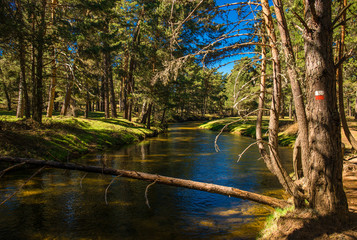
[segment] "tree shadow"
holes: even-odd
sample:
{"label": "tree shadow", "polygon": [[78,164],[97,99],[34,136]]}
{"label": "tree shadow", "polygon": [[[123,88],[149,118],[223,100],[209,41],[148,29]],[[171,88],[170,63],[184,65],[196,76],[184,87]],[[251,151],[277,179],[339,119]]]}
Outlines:
{"label": "tree shadow", "polygon": [[345,222],[341,222],[337,221],[336,217],[332,216],[317,216],[309,212],[295,211],[282,217],[278,221],[278,228],[279,236],[275,236],[278,238],[289,239],[293,240],[298,239],[329,239],[333,237],[332,239],[357,239],[357,213],[349,212],[348,217]]}

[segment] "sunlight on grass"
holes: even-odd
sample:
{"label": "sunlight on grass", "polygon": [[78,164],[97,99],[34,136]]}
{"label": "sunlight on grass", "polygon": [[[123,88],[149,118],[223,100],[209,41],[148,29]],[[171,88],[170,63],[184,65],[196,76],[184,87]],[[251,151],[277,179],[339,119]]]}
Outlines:
{"label": "sunlight on grass", "polygon": [[132,122],[122,118],[112,119],[104,119],[104,113],[99,112],[93,113],[92,112],[89,119],[60,116],[54,116],[51,118],[43,117],[43,121],[42,125],[35,122],[30,119],[17,119],[14,112],[0,111],[0,121],[3,121],[2,130],[7,132],[6,136],[0,140],[0,145],[7,146],[0,149],[0,155],[8,155],[62,161],[70,158],[77,157],[91,151],[102,150],[111,147],[124,145],[134,143],[156,134],[159,129],[146,129],[144,125]]}

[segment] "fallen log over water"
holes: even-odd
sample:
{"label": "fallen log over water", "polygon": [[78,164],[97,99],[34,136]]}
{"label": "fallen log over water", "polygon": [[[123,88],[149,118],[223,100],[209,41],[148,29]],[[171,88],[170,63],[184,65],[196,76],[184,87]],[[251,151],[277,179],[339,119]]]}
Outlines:
{"label": "fallen log over water", "polygon": [[24,158],[20,158],[4,156],[0,156],[0,161],[14,163],[24,163],[33,165],[50,167],[55,168],[73,170],[111,175],[124,177],[154,182],[156,183],[180,187],[214,193],[247,200],[270,206],[276,208],[283,208],[289,205],[287,201],[263,195],[242,190],[236,188],[201,182],[176,178],[141,172],[117,169],[104,167],[79,165],[72,163],[66,163],[54,161],[48,161]]}

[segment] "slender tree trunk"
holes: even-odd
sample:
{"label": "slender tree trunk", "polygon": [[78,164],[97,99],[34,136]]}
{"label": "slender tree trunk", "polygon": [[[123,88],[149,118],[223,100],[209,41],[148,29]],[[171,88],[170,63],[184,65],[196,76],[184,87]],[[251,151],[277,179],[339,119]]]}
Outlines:
{"label": "slender tree trunk", "polygon": [[160,125],[163,125],[165,122],[166,108],[166,106],[163,110],[162,116],[161,119]]}
{"label": "slender tree trunk", "polygon": [[301,141],[301,148],[303,173],[308,171],[308,165],[307,163],[309,158],[308,131],[308,126],[306,114],[305,109],[305,105],[303,99],[303,94],[300,86],[295,57],[292,46],[287,24],[284,13],[283,5],[281,0],[273,1],[277,23],[280,34],[287,67],[287,70],[292,90],[294,102],[297,121],[299,130],[299,134]]}
{"label": "slender tree trunk", "polygon": [[277,40],[275,35],[273,22],[270,10],[268,0],[261,0],[262,6],[263,15],[267,33],[269,37],[272,55],[273,65],[273,84],[272,103],[270,111],[269,132],[269,155],[265,152],[264,148],[260,147],[259,149],[266,164],[268,168],[278,179],[280,183],[289,194],[299,201],[295,201],[295,203],[300,202],[300,195],[296,186],[286,171],[282,166],[279,155],[278,150],[278,140],[279,120],[280,106],[281,88],[281,84],[279,54],[276,44]]}
{"label": "slender tree trunk", "polygon": [[[18,103],[17,112],[16,116],[19,118],[23,118],[23,114],[25,111],[25,116],[26,118],[30,118],[30,107],[26,81],[26,62],[25,58],[26,54],[25,46],[25,42],[23,34],[23,29],[22,25],[19,30],[18,36],[19,38],[19,49],[20,71],[20,77]],[[18,9],[18,13],[20,24],[23,25],[23,16],[21,2],[16,0],[16,4]]]}
{"label": "slender tree trunk", "polygon": [[7,103],[7,110],[10,111],[11,111],[12,107],[11,109],[11,100],[8,90],[7,86],[4,80],[2,81],[3,87],[3,88],[5,95]]}
{"label": "slender tree trunk", "polygon": [[85,114],[85,115],[86,120],[89,116],[89,111],[91,111],[91,104],[89,96],[88,85],[87,83],[86,92],[86,99]]}
{"label": "slender tree trunk", "polygon": [[69,81],[66,88],[66,93],[62,107],[61,111],[61,115],[65,116],[66,115],[67,115],[68,108],[70,104],[72,92],[73,82],[72,75],[68,75],[69,77]]}
{"label": "slender tree trunk", "polygon": [[108,64],[106,56],[105,55],[107,54],[104,54],[104,63],[105,73],[102,79],[102,86],[103,90],[104,104],[105,118],[109,118],[110,116],[109,99],[109,94],[108,89],[109,91],[108,74],[108,68],[107,64]]}
{"label": "slender tree trunk", "polygon": [[153,102],[149,103],[147,114],[147,129],[150,129],[151,127],[151,117],[153,105],[152,103]]}
{"label": "slender tree trunk", "polygon": [[140,113],[141,122],[142,124],[146,124],[147,119],[148,107],[147,109],[148,102],[146,101],[144,101],[142,108],[141,115]]}
{"label": "slender tree trunk", "polygon": [[110,97],[110,103],[111,117],[116,118],[117,118],[116,101],[115,93],[114,88],[113,76],[112,69],[112,64],[111,55],[109,51],[105,53],[106,67],[106,72],[108,85]]}
{"label": "slender tree trunk", "polygon": [[[352,135],[348,126],[346,117],[345,112],[344,103],[343,82],[343,64],[340,64],[336,71],[336,77],[338,81],[338,104],[340,116],[341,121],[344,132],[345,135],[351,145],[353,149],[357,150],[357,141]],[[342,19],[343,23],[341,27],[340,41],[338,43],[338,62],[342,59],[344,54],[345,40],[346,31],[345,28],[346,15],[346,11],[342,14]],[[342,10],[346,5],[347,7],[347,0],[343,0],[341,8]]]}
{"label": "slender tree trunk", "polygon": [[[32,115],[34,114],[34,110],[33,105],[34,105],[35,97],[34,97],[36,93],[34,85],[35,85],[36,73],[36,51],[35,32],[36,28],[35,27],[36,17],[34,13],[32,15],[32,30],[31,55],[31,73],[32,91],[32,97],[31,101],[32,109]],[[33,8],[33,12],[35,11]]]}
{"label": "slender tree trunk", "polygon": [[319,1],[305,0],[305,20],[309,31],[305,32],[305,50],[306,72],[305,79],[307,87],[307,99],[309,131],[309,149],[310,153],[308,165],[308,173],[304,176],[308,177],[308,182],[309,204],[319,215],[334,215],[337,222],[346,218],[348,210],[346,196],[343,189],[342,180],[342,169],[341,134],[339,114],[337,110],[336,79],[332,50],[332,37],[333,29],[331,17],[331,8],[332,4],[331,0]]}
{"label": "slender tree trunk", "polygon": [[290,98],[289,105],[289,119],[292,119],[293,117],[293,100],[294,99]]}
{"label": "slender tree trunk", "polygon": [[356,97],[354,111],[355,109],[354,115],[356,121],[357,119],[357,90],[356,92]]}
{"label": "slender tree trunk", "polygon": [[[51,82],[49,94],[49,99],[47,111],[47,117],[52,117],[54,108],[54,103],[57,80],[57,74],[56,57],[55,48],[53,45],[52,50],[52,59],[51,66],[52,64],[51,72],[52,70],[51,77]],[[56,0],[52,0],[52,11],[51,15],[52,19],[52,25],[55,25],[55,6],[57,5],[58,1]]]}
{"label": "slender tree trunk", "polygon": [[34,96],[33,115],[32,117],[34,121],[41,123],[42,121],[43,99],[43,65],[44,43],[44,39],[46,28],[46,23],[45,18],[47,1],[43,0],[42,3],[41,18],[36,44],[37,50],[36,63],[36,76],[34,84]]}
{"label": "slender tree trunk", "polygon": [[350,96],[348,93],[347,98],[347,104],[348,116],[351,117],[352,115],[352,111],[350,103]]}

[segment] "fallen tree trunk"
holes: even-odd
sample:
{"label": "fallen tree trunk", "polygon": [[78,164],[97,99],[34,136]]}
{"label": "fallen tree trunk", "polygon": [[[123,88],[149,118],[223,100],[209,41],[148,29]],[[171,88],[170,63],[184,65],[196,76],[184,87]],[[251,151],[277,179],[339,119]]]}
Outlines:
{"label": "fallen tree trunk", "polygon": [[15,163],[23,163],[41,166],[46,166],[56,168],[89,172],[126,177],[141,180],[149,181],[161,184],[187,188],[224,195],[228,196],[252,201],[277,208],[283,208],[289,205],[287,201],[250,192],[241,190],[236,188],[201,182],[176,178],[169,177],[141,172],[125,170],[94,166],[88,166],[71,163],[65,163],[54,161],[48,161],[24,158],[18,158],[4,156],[0,157],[0,161]]}

